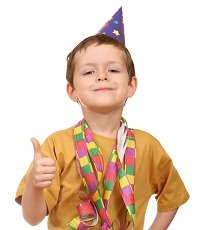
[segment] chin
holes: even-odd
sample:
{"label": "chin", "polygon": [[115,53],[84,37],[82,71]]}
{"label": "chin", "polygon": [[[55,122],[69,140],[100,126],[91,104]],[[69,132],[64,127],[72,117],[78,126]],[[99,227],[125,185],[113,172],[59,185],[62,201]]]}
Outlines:
{"label": "chin", "polygon": [[87,108],[91,111],[98,113],[104,114],[119,110],[123,110],[124,104],[125,103],[118,105],[109,104],[105,105],[106,104],[100,105],[96,106],[98,105],[96,105],[89,108]]}

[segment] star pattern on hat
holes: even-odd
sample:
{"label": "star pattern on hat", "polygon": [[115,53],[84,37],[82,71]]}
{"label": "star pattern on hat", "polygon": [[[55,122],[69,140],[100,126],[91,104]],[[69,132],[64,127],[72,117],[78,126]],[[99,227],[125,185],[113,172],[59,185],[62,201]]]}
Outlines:
{"label": "star pattern on hat", "polygon": [[117,36],[121,35],[120,34],[118,30],[114,30],[113,33],[114,34]]}

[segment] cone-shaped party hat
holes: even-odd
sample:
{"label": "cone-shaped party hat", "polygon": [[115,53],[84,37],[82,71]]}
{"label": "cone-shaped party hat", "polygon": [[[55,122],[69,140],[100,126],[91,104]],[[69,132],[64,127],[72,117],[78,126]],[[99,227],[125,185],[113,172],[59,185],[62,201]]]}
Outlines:
{"label": "cone-shaped party hat", "polygon": [[106,22],[104,26],[99,30],[97,34],[104,34],[112,37],[116,39],[124,45],[125,45],[124,27],[123,20],[123,15],[122,8],[121,6],[118,10],[112,17],[108,22]]}

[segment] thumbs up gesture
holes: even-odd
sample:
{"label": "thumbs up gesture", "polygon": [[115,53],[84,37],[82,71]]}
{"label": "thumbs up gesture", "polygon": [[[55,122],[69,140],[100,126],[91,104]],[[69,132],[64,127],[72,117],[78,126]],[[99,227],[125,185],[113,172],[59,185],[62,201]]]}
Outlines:
{"label": "thumbs up gesture", "polygon": [[30,176],[29,178],[31,181],[34,187],[39,188],[45,188],[50,186],[54,177],[55,171],[55,164],[53,159],[47,157],[43,157],[41,151],[41,149],[39,141],[35,138],[31,138],[31,141],[33,145],[34,152],[33,165],[29,175]]}

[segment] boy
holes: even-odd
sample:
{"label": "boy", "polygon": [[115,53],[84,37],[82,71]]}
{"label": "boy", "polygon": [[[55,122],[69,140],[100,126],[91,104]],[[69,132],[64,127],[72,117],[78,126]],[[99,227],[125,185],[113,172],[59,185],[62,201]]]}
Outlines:
{"label": "boy", "polygon": [[122,42],[110,36],[103,34],[99,34],[87,38],[78,44],[68,56],[67,71],[67,93],[72,100],[80,105],[84,118],[74,126],[65,130],[59,131],[49,136],[41,146],[35,138],[31,139],[34,150],[34,156],[32,164],[20,184],[16,196],[16,201],[22,205],[24,218],[32,225],[39,224],[48,214],[48,229],[52,230],[59,229],[129,229],[142,230],[146,208],[151,195],[156,194],[158,212],[150,228],[152,230],[160,230],[167,229],[176,213],[179,206],[186,202],[189,197],[184,185],[170,158],[157,140],[149,134],[140,130],[129,129],[125,120],[122,116],[123,108],[127,99],[133,96],[137,87],[137,81],[133,62],[129,52]]}

